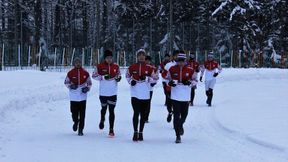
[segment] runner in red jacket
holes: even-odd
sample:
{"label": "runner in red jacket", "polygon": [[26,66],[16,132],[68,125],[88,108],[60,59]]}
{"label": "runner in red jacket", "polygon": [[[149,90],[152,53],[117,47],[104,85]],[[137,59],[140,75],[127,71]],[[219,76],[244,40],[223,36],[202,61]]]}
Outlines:
{"label": "runner in red jacket", "polygon": [[[197,78],[197,75],[200,71],[200,66],[198,62],[196,61],[195,56],[192,52],[189,57],[188,65],[194,70],[194,76],[195,74],[194,78]],[[197,88],[197,84],[191,87],[191,95],[190,102],[190,106],[193,106],[194,105],[195,91]],[[196,80],[195,80],[196,82],[198,81]]]}
{"label": "runner in red jacket", "polygon": [[194,81],[194,71],[191,67],[186,64],[186,54],[181,52],[179,52],[177,60],[177,64],[173,66],[169,69],[169,84],[172,88],[171,89],[171,97],[173,108],[173,122],[176,135],[176,143],[181,143],[181,135],[185,134],[184,133],[184,130],[183,125],[185,121],[188,114],[188,110],[190,98],[191,88],[194,84],[193,79]]}
{"label": "runner in red jacket", "polygon": [[152,64],[152,60],[151,56],[146,56],[145,61],[146,64],[151,66],[151,68],[152,68],[155,75],[155,79],[153,81],[155,82],[151,82],[150,87],[150,97],[148,107],[146,112],[146,116],[145,121],[147,124],[149,121],[149,117],[151,108],[151,104],[153,93],[153,89],[155,85],[156,85],[159,78],[159,76],[158,69]]}
{"label": "runner in red jacket", "polygon": [[167,105],[166,105],[168,113],[167,118],[167,122],[170,123],[172,119],[173,111],[173,109],[171,97],[171,86],[168,85],[169,80],[168,75],[169,70],[172,66],[176,65],[176,60],[178,55],[180,51],[179,50],[175,50],[172,55],[173,55],[170,62],[167,63],[164,68],[167,72],[165,76],[161,75],[167,80],[165,80],[167,84],[166,89],[168,98],[167,96]]}
{"label": "runner in red jacket", "polygon": [[204,67],[202,67],[201,72],[200,80],[202,83],[202,79],[205,72],[205,86],[207,99],[206,102],[210,108],[212,102],[213,94],[213,90],[216,83],[216,77],[217,77],[220,72],[221,74],[222,69],[221,67],[215,59],[214,61],[214,57],[213,53],[210,53],[208,56],[208,60],[204,62]]}
{"label": "runner in red jacket", "polygon": [[169,54],[165,54],[164,60],[163,60],[159,66],[159,71],[161,75],[162,79],[162,83],[165,96],[165,106],[167,106],[168,95],[167,86],[167,80],[165,78],[167,75],[168,71],[165,70],[165,66],[169,61],[170,63],[171,58],[170,60],[170,56]]}
{"label": "runner in red jacket", "polygon": [[104,55],[104,62],[99,64],[96,66],[94,71],[92,77],[100,82],[99,87],[99,97],[101,104],[102,109],[101,110],[101,119],[99,124],[99,128],[102,129],[104,128],[105,118],[107,108],[109,108],[109,126],[110,124],[109,132],[109,136],[113,137],[115,135],[114,132],[114,127],[115,115],[114,111],[116,104],[117,100],[117,96],[118,82],[120,82],[121,78],[120,70],[118,65],[114,63],[113,62],[113,55],[112,51],[108,50],[105,50]]}
{"label": "runner in red jacket", "polygon": [[74,63],[74,68],[68,72],[65,80],[64,83],[69,89],[70,101],[70,110],[72,114],[72,118],[74,123],[73,126],[73,130],[76,132],[78,128],[78,134],[79,136],[83,136],[83,131],[85,123],[85,115],[86,107],[87,93],[90,89],[92,85],[92,83],[88,72],[83,68],[82,67],[81,60],[78,58],[76,58],[73,63]]}
{"label": "runner in red jacket", "polygon": [[[131,97],[131,101],[134,112],[133,117],[133,124],[134,130],[133,141],[143,141],[143,133],[145,122],[145,117],[149,103],[150,95],[150,89],[151,83],[153,83],[156,77],[152,67],[151,66],[146,64],[145,61],[146,54],[145,50],[141,49],[137,51],[137,58],[138,62],[129,66],[129,67],[126,74],[126,78],[128,82],[131,86],[130,85]],[[138,132],[139,115],[140,117],[140,127]]]}

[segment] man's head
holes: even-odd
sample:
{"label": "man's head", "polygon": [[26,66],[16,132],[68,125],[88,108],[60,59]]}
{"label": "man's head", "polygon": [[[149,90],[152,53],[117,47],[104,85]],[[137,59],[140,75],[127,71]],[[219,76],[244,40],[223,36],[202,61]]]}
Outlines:
{"label": "man's head", "polygon": [[176,60],[178,55],[180,52],[179,50],[175,50],[174,52],[173,50],[172,59],[175,60]]}
{"label": "man's head", "polygon": [[137,52],[137,58],[138,62],[144,63],[145,62],[146,54],[145,50],[143,49],[139,49]]}
{"label": "man's head", "polygon": [[152,59],[150,55],[149,57],[148,54],[145,58],[145,63],[147,64],[151,64]]}
{"label": "man's head", "polygon": [[209,52],[208,56],[207,57],[208,61],[210,61],[214,60],[214,56],[213,52]]}
{"label": "man's head", "polygon": [[190,53],[189,58],[190,61],[194,61],[195,60],[195,56],[194,53]]}
{"label": "man's head", "polygon": [[82,62],[80,58],[76,57],[73,61],[73,64],[75,68],[81,68],[82,66]]}
{"label": "man's head", "polygon": [[164,61],[170,61],[170,55],[169,54],[165,54],[164,59]]}
{"label": "man's head", "polygon": [[183,67],[184,66],[186,65],[186,55],[187,54],[183,53],[180,52],[177,57],[176,61],[178,65]]}
{"label": "man's head", "polygon": [[112,51],[108,50],[105,50],[104,53],[104,58],[106,63],[111,64],[113,61],[113,55]]}

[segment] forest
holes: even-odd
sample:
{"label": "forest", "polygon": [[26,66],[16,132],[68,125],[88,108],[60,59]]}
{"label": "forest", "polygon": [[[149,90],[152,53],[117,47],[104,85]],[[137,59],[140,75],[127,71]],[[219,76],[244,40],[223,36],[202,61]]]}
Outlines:
{"label": "forest", "polygon": [[[170,53],[176,49],[182,49],[189,53],[196,53],[199,61],[203,61],[208,52],[212,51],[224,66],[252,67],[259,66],[273,66],[287,60],[288,42],[288,2],[284,0],[186,0],[180,1],[170,0],[44,0],[0,0],[0,55],[6,54],[1,58],[2,65],[17,66],[25,66],[33,64],[40,64],[44,62],[49,65],[70,65],[71,57],[85,54],[85,64],[90,65],[100,61],[101,55],[105,49],[111,49],[115,54],[115,59],[119,63],[131,64],[135,59],[135,52],[140,48],[144,48],[157,65],[166,53]],[[41,61],[37,62],[41,52]]]}

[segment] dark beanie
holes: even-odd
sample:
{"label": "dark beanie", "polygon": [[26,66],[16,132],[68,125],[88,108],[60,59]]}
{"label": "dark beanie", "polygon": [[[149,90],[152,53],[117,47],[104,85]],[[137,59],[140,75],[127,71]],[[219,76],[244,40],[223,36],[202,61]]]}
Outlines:
{"label": "dark beanie", "polygon": [[169,57],[171,56],[167,53],[167,55],[166,53],[164,57]]}
{"label": "dark beanie", "polygon": [[113,55],[112,51],[108,50],[105,50],[104,53],[104,59],[109,56],[113,56]]}
{"label": "dark beanie", "polygon": [[145,58],[145,60],[147,60],[151,61],[152,60],[151,56],[147,55]]}
{"label": "dark beanie", "polygon": [[174,50],[172,54],[173,56],[177,56],[180,52],[179,50]]}

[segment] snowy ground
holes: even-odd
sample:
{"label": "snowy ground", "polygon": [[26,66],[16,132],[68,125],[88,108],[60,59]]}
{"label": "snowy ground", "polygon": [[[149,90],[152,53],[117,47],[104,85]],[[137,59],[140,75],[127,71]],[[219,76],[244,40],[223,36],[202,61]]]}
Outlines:
{"label": "snowy ground", "polygon": [[120,81],[118,100],[116,111],[115,138],[107,138],[107,123],[104,131],[99,131],[98,124],[100,117],[100,106],[98,98],[98,83],[93,80],[93,88],[88,99],[85,133],[83,137],[77,136],[72,130],[72,121],[70,115],[67,89],[63,84],[65,73],[60,73],[28,71],[0,72],[0,99],[0,162],[7,162],[70,162],[121,161],[125,162],[159,161],[220,162],[288,162],[288,104],[287,100],[288,78],[288,70],[274,69],[224,69],[218,80],[215,90],[214,107],[208,108],[205,104],[205,96],[203,83],[199,84],[195,100],[196,106],[190,108],[188,117],[184,127],[185,131],[181,144],[174,144],[175,137],[172,125],[166,122],[167,109],[163,106],[164,98],[161,84],[156,85],[153,97],[150,123],[146,125],[144,133],[144,141],[137,143],[132,142],[132,109],[130,103],[130,97],[129,86],[125,80]]}

